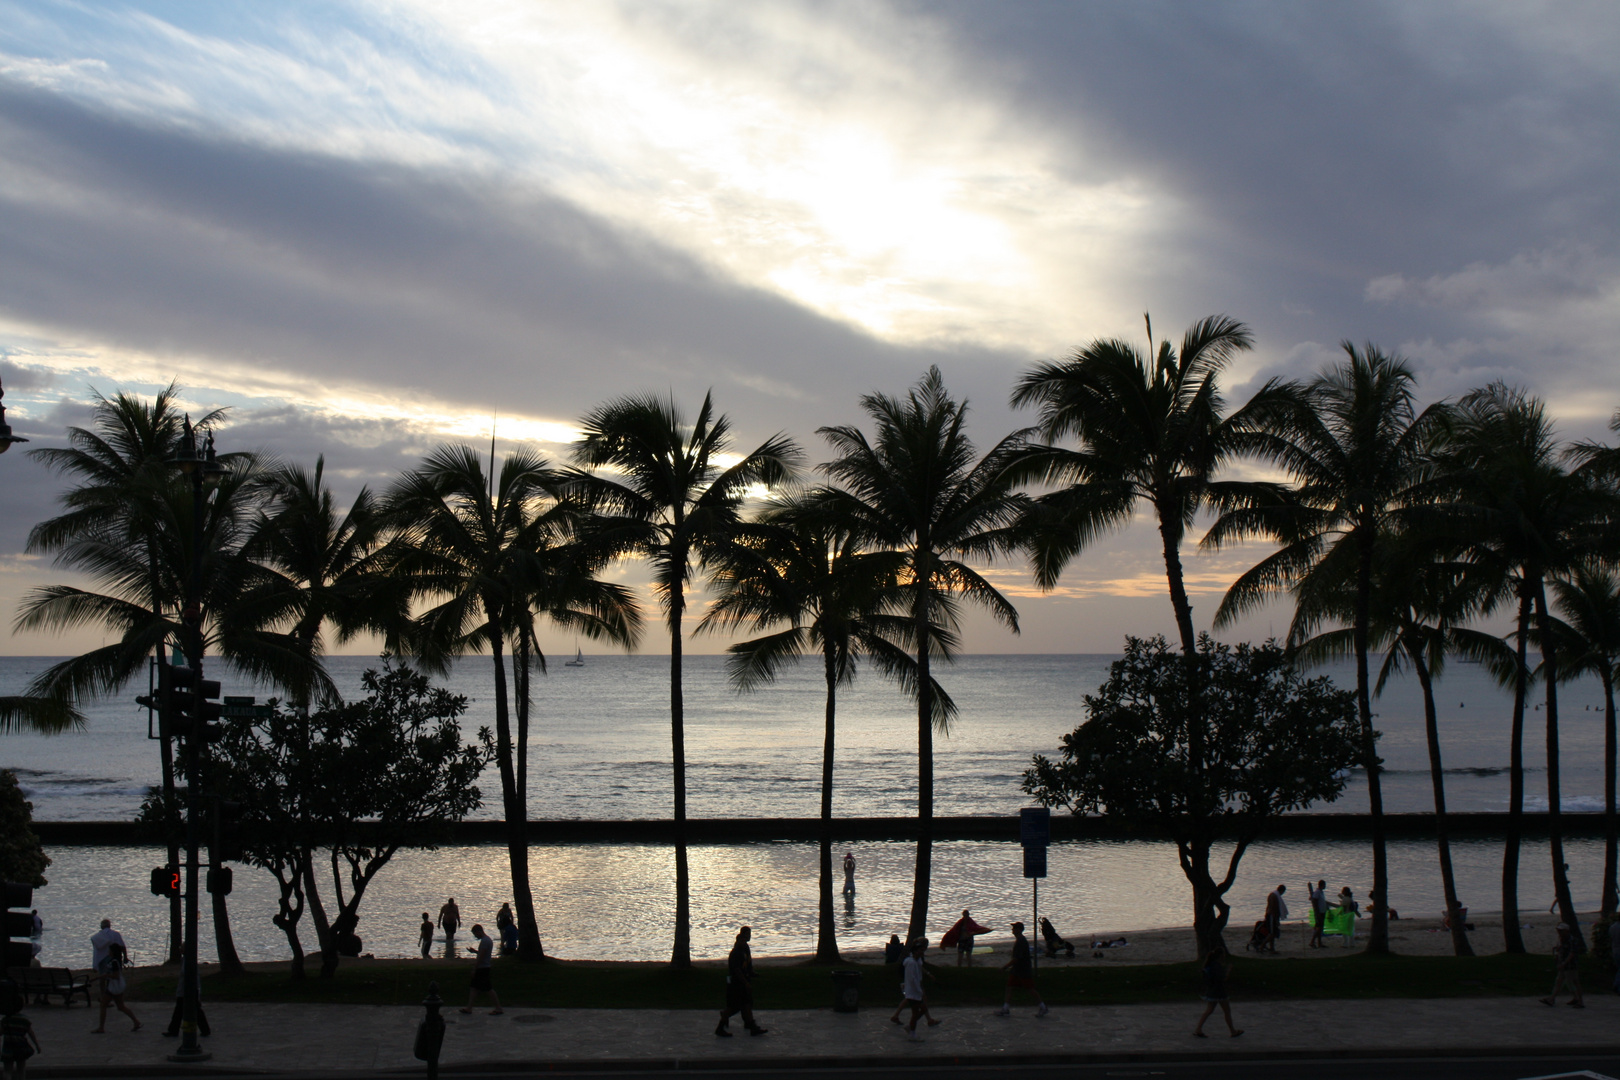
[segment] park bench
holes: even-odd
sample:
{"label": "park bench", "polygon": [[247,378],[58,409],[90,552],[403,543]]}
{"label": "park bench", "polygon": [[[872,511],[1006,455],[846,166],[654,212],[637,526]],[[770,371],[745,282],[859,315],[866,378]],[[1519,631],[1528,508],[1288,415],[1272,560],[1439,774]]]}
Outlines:
{"label": "park bench", "polygon": [[38,1003],[48,1004],[50,995],[62,996],[64,1005],[71,1005],[74,996],[82,994],[88,1007],[91,1003],[91,981],[88,976],[76,975],[68,968],[15,967],[6,969],[6,974],[20,989],[24,996]]}

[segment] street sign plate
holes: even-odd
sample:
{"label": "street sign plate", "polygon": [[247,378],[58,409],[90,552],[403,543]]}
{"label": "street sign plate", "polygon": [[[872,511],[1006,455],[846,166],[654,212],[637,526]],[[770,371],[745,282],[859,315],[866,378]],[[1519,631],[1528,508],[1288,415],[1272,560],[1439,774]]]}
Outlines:
{"label": "street sign plate", "polygon": [[1042,807],[1020,809],[1020,842],[1026,846],[1034,845],[1045,846],[1050,842],[1050,809]]}
{"label": "street sign plate", "polygon": [[1023,846],[1024,865],[1023,874],[1024,878],[1045,878],[1047,874],[1047,848],[1043,845],[1028,844]]}

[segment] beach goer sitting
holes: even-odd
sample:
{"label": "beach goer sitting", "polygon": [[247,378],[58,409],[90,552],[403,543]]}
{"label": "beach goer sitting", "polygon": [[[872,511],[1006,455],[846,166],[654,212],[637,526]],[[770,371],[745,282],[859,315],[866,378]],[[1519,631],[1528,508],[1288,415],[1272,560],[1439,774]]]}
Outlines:
{"label": "beach goer sitting", "polygon": [[1039,924],[1040,931],[1043,939],[1045,955],[1049,958],[1055,957],[1060,950],[1065,951],[1068,957],[1073,957],[1075,953],[1075,946],[1060,935],[1056,930],[1048,917],[1041,917]]}
{"label": "beach goer sitting", "polygon": [[977,935],[990,932],[990,928],[977,923],[972,917],[969,910],[964,909],[961,917],[943,936],[940,943],[941,949],[948,949],[954,945],[957,951],[958,967],[965,961],[971,967],[974,944],[974,939]]}
{"label": "beach goer sitting", "polygon": [[884,950],[884,964],[889,965],[903,962],[907,952],[905,946],[899,938],[898,934],[892,934]]}
{"label": "beach goer sitting", "polygon": [[[1471,928],[1467,922],[1468,907],[1459,901],[1455,908],[1455,915],[1458,923],[1466,929]],[[1452,929],[1453,912],[1442,912],[1442,929],[1447,930]]]}

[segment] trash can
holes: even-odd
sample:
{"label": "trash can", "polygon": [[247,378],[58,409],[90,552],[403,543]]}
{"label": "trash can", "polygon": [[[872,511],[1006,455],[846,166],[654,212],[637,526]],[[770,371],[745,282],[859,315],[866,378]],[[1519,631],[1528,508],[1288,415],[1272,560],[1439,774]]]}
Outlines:
{"label": "trash can", "polygon": [[859,986],[863,976],[861,972],[852,970],[836,970],[831,973],[834,987],[834,1003],[833,1008],[835,1012],[852,1013],[859,1011]]}

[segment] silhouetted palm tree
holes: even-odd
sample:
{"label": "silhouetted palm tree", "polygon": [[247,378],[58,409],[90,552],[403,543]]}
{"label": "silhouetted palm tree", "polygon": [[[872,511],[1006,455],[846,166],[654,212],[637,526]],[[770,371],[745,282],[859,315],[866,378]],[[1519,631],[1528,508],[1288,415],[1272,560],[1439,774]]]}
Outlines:
{"label": "silhouetted palm tree", "polygon": [[1363,350],[1344,342],[1345,359],[1304,387],[1278,394],[1264,421],[1269,437],[1261,451],[1290,474],[1298,486],[1283,503],[1234,509],[1222,515],[1205,539],[1213,548],[1236,539],[1263,536],[1280,542],[1280,549],[1240,576],[1229,589],[1216,614],[1215,625],[1225,626],[1281,589],[1293,591],[1297,609],[1289,637],[1291,646],[1303,642],[1321,619],[1334,616],[1341,582],[1353,581],[1352,627],[1362,748],[1373,828],[1374,877],[1369,953],[1388,952],[1388,865],[1376,731],[1372,724],[1368,662],[1371,647],[1374,557],[1380,539],[1399,531],[1404,518],[1429,503],[1432,468],[1427,451],[1447,412],[1441,405],[1418,412],[1414,404],[1414,378],[1405,361],[1368,344]]}
{"label": "silhouetted palm tree", "polygon": [[[487,475],[477,451],[449,445],[430,453],[421,466],[401,477],[385,497],[385,520],[394,533],[386,555],[392,571],[408,582],[413,596],[434,602],[415,617],[408,640],[425,665],[442,671],[455,656],[488,648],[493,664],[498,764],[522,960],[542,957],[529,875],[526,794],[517,784],[506,657],[509,642],[531,619],[530,607],[545,585],[554,548],[566,544],[575,520],[574,507],[562,497],[563,475],[527,450],[508,454],[494,479]],[[592,581],[583,566],[567,597],[548,597],[548,603],[570,613],[570,627],[594,637],[627,640],[632,636],[626,595],[618,587]]]}
{"label": "silhouetted palm tree", "polygon": [[1612,917],[1617,909],[1617,827],[1616,802],[1617,742],[1615,688],[1616,674],[1620,667],[1620,576],[1613,567],[1593,560],[1579,563],[1567,577],[1552,581],[1557,607],[1564,620],[1565,659],[1561,667],[1566,679],[1595,674],[1600,680],[1604,694],[1605,859],[1601,895],[1601,916]]}
{"label": "silhouetted palm tree", "polygon": [[1186,330],[1178,353],[1166,339],[1151,358],[1126,341],[1098,338],[1063,361],[1040,364],[1021,378],[1012,396],[1012,405],[1039,407],[1039,435],[1050,444],[1069,437],[1079,441],[1076,450],[1050,445],[1030,448],[1023,466],[1030,478],[1065,485],[1032,505],[1029,542],[1036,581],[1044,588],[1054,588],[1064,567],[1099,533],[1128,524],[1139,505],[1152,506],[1159,533],[1170,598],[1184,656],[1196,656],[1196,638],[1180,555],[1182,539],[1200,511],[1254,496],[1254,486],[1214,480],[1218,468],[1249,449],[1260,409],[1277,388],[1271,382],[1240,412],[1227,417],[1216,380],[1235,354],[1251,348],[1252,336],[1246,325],[1224,316],[1209,316]]}
{"label": "silhouetted palm tree", "polygon": [[[837,687],[852,683],[861,657],[915,695],[916,664],[906,649],[915,636],[900,578],[905,556],[892,550],[863,551],[822,495],[813,492],[809,497],[781,502],[760,515],[757,526],[746,532],[714,582],[717,597],[698,629],[733,626],[757,633],[779,627],[775,632],[730,646],[729,677],[739,690],[749,691],[774,682],[779,671],[808,653],[820,653],[826,690],[819,834],[819,909],[816,961],[836,962],[840,959],[835,930],[832,847],[833,784]],[[953,710],[948,697],[936,684],[932,692],[945,716]]]}
{"label": "silhouetted palm tree", "polygon": [[968,405],[951,400],[938,369],[933,367],[902,399],[874,393],[861,398],[861,405],[876,427],[872,440],[852,425],[820,428],[839,456],[823,468],[842,488],[828,496],[857,543],[905,554],[904,579],[910,593],[908,614],[914,625],[919,745],[918,842],[908,939],[926,934],[933,832],[933,732],[946,718],[935,706],[931,663],[935,655],[947,660],[954,654],[958,595],[983,607],[1002,624],[1017,633],[1017,613],[1007,598],[962,559],[987,559],[1016,550],[1020,539],[1016,526],[1029,500],[1017,491],[1012,467],[1024,445],[1020,435],[1008,436],[981,458],[964,431]]}
{"label": "silhouetted palm tree", "polygon": [[730,466],[720,464],[730,448],[730,421],[715,412],[707,394],[694,422],[688,424],[672,400],[648,396],[621,397],[593,410],[582,419],[583,436],[573,451],[578,465],[604,473],[580,472],[575,478],[577,492],[601,517],[595,530],[599,541],[621,552],[640,554],[651,566],[654,590],[665,612],[670,639],[670,673],[673,807],[676,863],[676,904],[672,962],[676,967],[690,966],[690,882],[687,853],[682,638],[687,586],[695,572],[729,546],[740,524],[742,503],[752,486],[781,484],[791,478],[799,456],[797,446],[785,436],[773,436]]}
{"label": "silhouetted palm tree", "polygon": [[[1469,540],[1467,555],[1495,578],[1498,595],[1516,594],[1518,601],[1517,639],[1522,662],[1533,614],[1542,657],[1541,671],[1545,694],[1550,843],[1555,891],[1563,920],[1576,927],[1562,851],[1557,694],[1559,667],[1557,636],[1552,630],[1545,583],[1550,576],[1573,569],[1602,542],[1605,521],[1613,523],[1614,495],[1599,465],[1560,445],[1540,401],[1499,383],[1469,393],[1459,402],[1456,421],[1441,458],[1460,509],[1460,523]],[[1521,663],[1515,681],[1515,700],[1510,759],[1510,803],[1503,877],[1505,939],[1508,951],[1523,951],[1517,916],[1517,875],[1524,793],[1522,738],[1529,665]]]}
{"label": "silhouetted palm tree", "polygon": [[85,719],[82,713],[69,702],[58,699],[23,696],[0,696],[0,734],[26,733],[52,735],[85,728]]}

